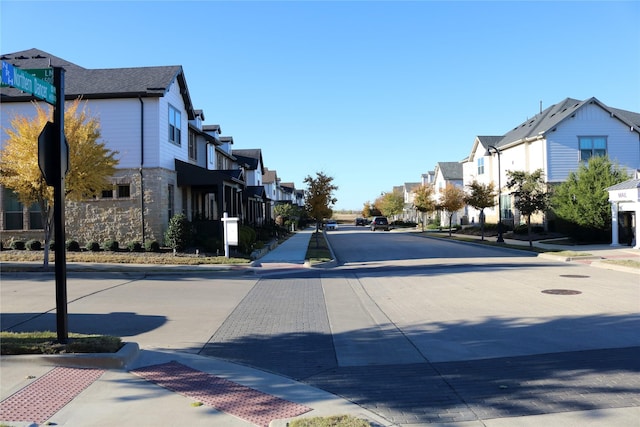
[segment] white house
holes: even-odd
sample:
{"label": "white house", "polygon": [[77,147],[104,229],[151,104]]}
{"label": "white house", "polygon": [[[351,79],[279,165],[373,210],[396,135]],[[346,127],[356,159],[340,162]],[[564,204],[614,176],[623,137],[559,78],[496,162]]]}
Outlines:
{"label": "white house", "polygon": [[[203,125],[204,113],[193,106],[182,66],[170,66],[100,69],[87,69],[38,49],[24,51],[2,55],[2,60],[22,69],[61,67],[65,69],[65,99],[69,102],[79,98],[85,101],[89,114],[99,119],[102,140],[110,150],[117,151],[117,172],[112,178],[112,187],[101,192],[100,196],[75,203],[66,201],[66,235],[83,243],[113,239],[123,242],[153,240],[161,240],[171,217],[177,213],[185,213],[190,220],[218,222],[224,211],[245,221],[264,221],[266,210],[256,206],[267,201],[260,191],[255,191],[247,198],[245,175],[252,179],[249,188],[260,185],[262,163],[261,154],[258,164],[245,158],[239,160],[232,154],[232,137],[221,137],[219,125]],[[36,220],[40,213],[30,207],[22,206],[11,191],[3,188],[0,194],[0,230],[21,232],[23,238],[41,237],[42,224]],[[29,117],[35,114],[32,96],[10,87],[1,87],[0,91],[2,112],[0,126],[10,128],[10,119],[16,114]],[[249,210],[242,201],[252,200]],[[209,228],[213,233],[220,232],[215,225]],[[2,132],[0,145],[8,136]]]}
{"label": "white house", "polygon": [[[434,187],[434,196],[437,202],[441,200],[442,194],[446,186],[450,184],[462,189],[464,187],[463,180],[463,164],[459,162],[437,162],[434,172],[434,179],[433,183]],[[463,208],[458,211],[453,213],[451,224],[460,224],[466,221],[466,215],[465,208]],[[449,226],[449,221],[447,215],[440,215],[441,226]]]}
{"label": "white house", "polygon": [[[507,171],[516,170],[531,172],[542,168],[547,182],[551,184],[564,182],[570,172],[577,170],[580,164],[587,161],[591,156],[606,155],[633,175],[640,169],[640,114],[610,107],[593,97],[583,101],[569,98],[551,106],[518,125],[502,136],[479,136],[475,138],[471,151],[463,166],[465,186],[475,179],[483,183],[494,182],[498,189],[498,181],[502,187],[500,202],[503,220],[518,224],[522,221],[513,207],[513,199],[504,189],[507,179]],[[486,220],[498,222],[498,209],[485,209]],[[477,222],[479,212],[469,207],[469,217]]]}

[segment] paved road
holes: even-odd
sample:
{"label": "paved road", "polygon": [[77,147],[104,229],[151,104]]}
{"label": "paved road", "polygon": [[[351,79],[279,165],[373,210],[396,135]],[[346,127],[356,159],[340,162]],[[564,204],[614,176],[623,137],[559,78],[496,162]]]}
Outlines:
{"label": "paved road", "polygon": [[[507,424],[523,415],[548,414],[593,410],[579,424],[592,415],[600,416],[601,425],[607,425],[607,408],[640,408],[640,285],[637,275],[542,259],[515,251],[421,238],[401,233],[378,233],[347,227],[328,234],[342,264],[332,270],[263,270],[201,274],[121,273],[70,273],[68,282],[70,331],[116,334],[147,349],[170,350],[221,358],[293,378],[334,393],[368,409],[395,425],[413,425],[468,422],[475,426],[501,417]],[[2,327],[19,330],[55,328],[51,279],[40,274],[2,275]],[[549,290],[578,291],[573,295],[543,293]]]}
{"label": "paved road", "polygon": [[[343,267],[329,272],[270,277],[260,280],[200,353],[220,357],[289,376],[345,397],[397,424],[458,422],[559,412],[640,406],[640,349],[639,284],[636,276],[540,259],[515,251],[433,240],[428,242],[409,234],[373,233],[344,229],[329,236]],[[581,292],[576,295],[555,295],[541,292],[552,288]]]}

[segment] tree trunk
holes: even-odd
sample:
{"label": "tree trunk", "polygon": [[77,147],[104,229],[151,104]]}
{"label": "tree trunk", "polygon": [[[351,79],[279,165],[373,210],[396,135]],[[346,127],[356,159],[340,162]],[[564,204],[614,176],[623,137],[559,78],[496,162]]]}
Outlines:
{"label": "tree trunk", "polygon": [[452,219],[453,213],[449,215],[449,237],[453,236],[452,235],[451,227],[452,223]]}
{"label": "tree trunk", "polygon": [[531,228],[530,219],[531,215],[527,215],[527,229],[528,231],[529,245],[531,249],[533,245],[532,244]]}
{"label": "tree trunk", "polygon": [[44,236],[43,265],[45,268],[49,266],[50,249],[50,245],[52,233],[53,225],[53,210],[41,203],[40,205],[43,222]]}

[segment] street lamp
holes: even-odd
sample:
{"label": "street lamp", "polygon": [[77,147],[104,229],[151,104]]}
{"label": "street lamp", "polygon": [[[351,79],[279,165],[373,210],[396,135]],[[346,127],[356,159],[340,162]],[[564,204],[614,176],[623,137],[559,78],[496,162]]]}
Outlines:
{"label": "street lamp", "polygon": [[498,228],[498,232],[497,243],[504,243],[503,234],[502,216],[501,201],[501,177],[500,154],[500,150],[494,146],[490,145],[487,149],[485,156],[491,156],[493,150],[497,154],[498,162],[498,195],[499,221],[497,226]]}

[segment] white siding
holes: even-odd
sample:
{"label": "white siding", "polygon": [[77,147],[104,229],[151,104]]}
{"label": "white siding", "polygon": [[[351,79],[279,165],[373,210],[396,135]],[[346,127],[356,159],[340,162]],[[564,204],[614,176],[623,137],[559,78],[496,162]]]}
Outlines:
{"label": "white siding", "polygon": [[136,99],[109,99],[105,100],[90,100],[88,106],[88,114],[99,119],[102,140],[110,150],[119,152],[116,156],[119,162],[118,168],[132,168],[139,167],[141,163],[141,103]]}
{"label": "white siding", "polygon": [[640,168],[640,139],[637,132],[633,132],[623,123],[606,112],[596,104],[589,104],[577,111],[575,116],[564,121],[555,130],[547,133],[547,146],[549,163],[548,180],[552,182],[560,182],[565,180],[570,172],[577,170],[579,163],[579,155],[578,136],[607,136],[607,152],[611,160],[627,168],[636,169]]}
{"label": "white siding", "polygon": [[[179,84],[175,80],[165,96],[160,100],[158,114],[159,120],[158,124],[159,134],[158,144],[160,149],[159,154],[159,167],[166,168],[171,170],[175,169],[175,158],[183,161],[188,162],[188,118],[182,96],[179,90]],[[169,141],[169,135],[168,130],[169,104],[181,112],[181,145],[179,146]]]}

